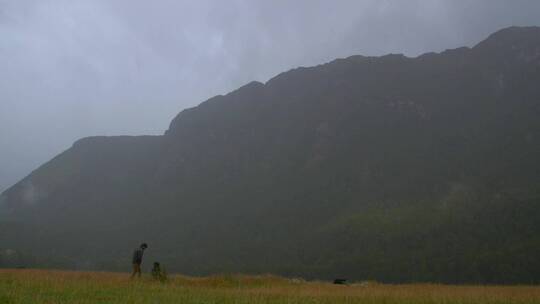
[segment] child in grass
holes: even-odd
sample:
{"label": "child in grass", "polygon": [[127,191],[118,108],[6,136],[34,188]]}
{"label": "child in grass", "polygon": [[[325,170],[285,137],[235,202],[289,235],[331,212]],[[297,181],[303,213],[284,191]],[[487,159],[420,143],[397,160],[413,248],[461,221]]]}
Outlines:
{"label": "child in grass", "polygon": [[158,262],[154,262],[151,274],[152,274],[152,276],[155,280],[159,280],[160,282],[164,282],[167,280],[167,276],[165,270],[161,268],[160,263]]}

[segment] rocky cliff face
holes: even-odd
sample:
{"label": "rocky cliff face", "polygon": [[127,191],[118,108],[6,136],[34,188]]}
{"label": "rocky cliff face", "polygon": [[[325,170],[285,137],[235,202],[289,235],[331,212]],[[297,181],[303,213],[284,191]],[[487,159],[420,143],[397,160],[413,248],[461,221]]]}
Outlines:
{"label": "rocky cliff face", "polygon": [[4,193],[1,200],[4,228],[0,234],[2,245],[25,253],[40,252],[40,265],[103,269],[123,269],[129,266],[129,250],[143,239],[150,244],[149,258],[159,260],[172,270],[198,274],[217,272],[268,272],[322,278],[338,276],[391,281],[432,280],[452,282],[539,282],[540,264],[536,258],[540,252],[539,219],[540,125],[540,28],[504,28],[473,48],[463,48],[409,58],[398,54],[379,57],[355,56],[308,68],[298,68],[279,75],[264,84],[254,82],[224,96],[216,96],[194,108],[181,111],[162,137],[96,137],[82,140]]}

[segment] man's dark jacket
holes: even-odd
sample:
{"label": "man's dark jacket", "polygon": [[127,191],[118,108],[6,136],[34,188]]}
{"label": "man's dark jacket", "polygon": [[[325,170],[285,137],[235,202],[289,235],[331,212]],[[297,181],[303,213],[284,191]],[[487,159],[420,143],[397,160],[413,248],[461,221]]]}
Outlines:
{"label": "man's dark jacket", "polygon": [[132,261],[133,264],[140,264],[142,263],[143,251],[143,250],[139,248],[134,251]]}

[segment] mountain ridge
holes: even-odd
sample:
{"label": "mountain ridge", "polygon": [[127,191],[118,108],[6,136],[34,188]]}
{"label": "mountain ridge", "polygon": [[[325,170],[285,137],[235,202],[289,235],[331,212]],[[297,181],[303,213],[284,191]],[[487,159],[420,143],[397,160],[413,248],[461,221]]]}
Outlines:
{"label": "mountain ridge", "polygon": [[540,264],[533,259],[540,251],[536,207],[540,198],[538,170],[539,103],[540,27],[503,29],[472,48],[460,48],[411,58],[397,54],[378,57],[353,56],[313,67],[300,67],[277,75],[265,83],[251,82],[228,94],[215,96],[195,107],[179,112],[164,135],[145,137],[94,137],[82,139],[1,195],[10,212],[0,224],[10,227],[0,231],[1,243],[26,254],[40,248],[44,259],[34,262],[40,266],[118,270],[129,264],[124,250],[145,239],[155,248],[148,258],[160,260],[174,271],[198,274],[221,272],[271,272],[315,278],[347,277],[397,282],[408,281],[479,282],[539,282]]}

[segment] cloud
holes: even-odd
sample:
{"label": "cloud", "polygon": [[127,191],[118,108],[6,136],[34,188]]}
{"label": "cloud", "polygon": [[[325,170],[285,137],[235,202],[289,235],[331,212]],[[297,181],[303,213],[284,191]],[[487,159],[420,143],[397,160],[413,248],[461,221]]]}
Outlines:
{"label": "cloud", "polygon": [[78,138],[93,135],[138,134],[161,134],[180,109],[193,106],[214,95],[228,92],[252,80],[265,81],[276,74],[294,67],[314,65],[340,57],[357,54],[378,55],[393,52],[414,56],[427,51],[438,51],[463,45],[472,45],[499,28],[511,25],[538,25],[540,18],[540,2],[533,0],[504,1],[500,0],[455,1],[451,0],[340,0],[336,1],[308,0],[289,1],[283,0],[178,1],[174,0],[147,1],[139,0],[0,0],[0,191],[69,146]]}

